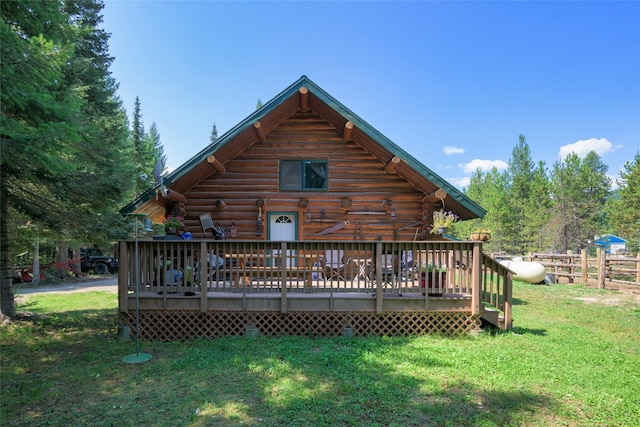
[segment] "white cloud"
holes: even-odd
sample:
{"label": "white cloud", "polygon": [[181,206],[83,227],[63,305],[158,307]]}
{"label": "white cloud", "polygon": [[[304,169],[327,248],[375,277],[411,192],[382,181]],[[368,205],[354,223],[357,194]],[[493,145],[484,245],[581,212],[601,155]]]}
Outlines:
{"label": "white cloud", "polygon": [[461,154],[464,153],[464,149],[462,148],[451,146],[444,146],[443,149],[443,153],[447,155]]}
{"label": "white cloud", "polygon": [[593,138],[586,140],[579,140],[572,144],[565,145],[560,147],[559,154],[560,160],[563,160],[568,154],[573,153],[577,154],[580,158],[584,158],[588,152],[593,151],[600,156],[607,153],[613,149],[613,144],[605,138]]}
{"label": "white cloud", "polygon": [[452,178],[446,178],[448,179],[446,180],[455,186],[460,189],[462,189],[466,187],[470,184],[470,178],[468,177],[454,177]]}
{"label": "white cloud", "polygon": [[503,170],[508,168],[508,164],[501,160],[487,160],[475,159],[470,162],[463,164],[458,165],[463,169],[465,173],[472,173],[479,169],[486,171],[490,171],[494,166],[499,170]]}

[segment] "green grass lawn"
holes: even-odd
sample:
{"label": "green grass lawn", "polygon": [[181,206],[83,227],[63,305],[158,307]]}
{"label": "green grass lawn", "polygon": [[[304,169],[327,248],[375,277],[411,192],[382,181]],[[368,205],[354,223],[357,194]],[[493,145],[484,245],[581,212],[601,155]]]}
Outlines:
{"label": "green grass lawn", "polygon": [[28,295],[19,309],[38,314],[29,320],[10,322],[0,327],[1,407],[0,425],[76,426],[238,426],[504,426],[509,425],[640,426],[640,304],[628,294],[584,288],[576,285],[535,286],[516,282],[514,289],[514,329],[508,333],[488,329],[478,337],[425,336],[405,338],[374,337],[368,338],[261,337],[257,339],[234,337],[178,343],[142,342],[142,351],[154,356],[147,364],[124,365],[122,358],[135,352],[135,343],[116,340],[116,295],[100,292]]}

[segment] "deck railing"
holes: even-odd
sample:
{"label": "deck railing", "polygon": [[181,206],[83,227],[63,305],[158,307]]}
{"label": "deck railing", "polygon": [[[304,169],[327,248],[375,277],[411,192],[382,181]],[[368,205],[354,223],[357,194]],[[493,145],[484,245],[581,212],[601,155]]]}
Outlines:
{"label": "deck railing", "polygon": [[288,295],[299,293],[340,292],[368,293],[382,299],[383,294],[395,293],[401,295],[407,293],[421,294],[425,297],[456,294],[471,296],[473,314],[482,312],[482,304],[491,306],[503,312],[510,322],[511,290],[510,272],[500,264],[482,254],[480,242],[445,242],[425,241],[417,242],[355,241],[345,242],[323,241],[143,240],[138,242],[138,267],[134,266],[136,242],[132,241],[121,241],[119,278],[121,305],[126,303],[127,294],[135,291],[192,296],[199,292],[206,308],[206,297],[229,292],[246,294],[279,293],[285,300]]}

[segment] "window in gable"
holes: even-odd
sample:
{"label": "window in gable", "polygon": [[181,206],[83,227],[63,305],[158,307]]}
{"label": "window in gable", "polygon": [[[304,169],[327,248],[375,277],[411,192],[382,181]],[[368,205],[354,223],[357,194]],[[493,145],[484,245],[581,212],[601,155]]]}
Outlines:
{"label": "window in gable", "polygon": [[326,191],[328,188],[328,162],[325,160],[280,160],[280,191]]}

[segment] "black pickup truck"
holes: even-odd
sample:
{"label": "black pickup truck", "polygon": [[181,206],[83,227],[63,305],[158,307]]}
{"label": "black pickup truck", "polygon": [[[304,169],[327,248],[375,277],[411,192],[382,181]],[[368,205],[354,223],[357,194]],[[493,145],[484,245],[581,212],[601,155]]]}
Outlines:
{"label": "black pickup truck", "polygon": [[81,271],[85,273],[93,268],[95,274],[101,275],[109,273],[116,273],[118,270],[118,266],[119,262],[117,258],[104,255],[100,249],[96,248],[80,248],[81,267]]}

